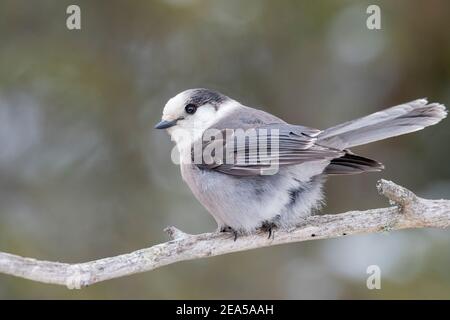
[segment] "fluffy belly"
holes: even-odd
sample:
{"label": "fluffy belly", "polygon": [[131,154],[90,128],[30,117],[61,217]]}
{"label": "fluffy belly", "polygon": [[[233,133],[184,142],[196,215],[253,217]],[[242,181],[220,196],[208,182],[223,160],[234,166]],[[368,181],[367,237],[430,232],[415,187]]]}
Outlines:
{"label": "fluffy belly", "polygon": [[239,177],[208,170],[202,170],[193,165],[186,164],[181,166],[181,172],[184,179],[196,197],[215,219],[220,227],[228,226],[239,232],[251,232],[266,222],[273,222],[282,227],[288,227],[297,223],[304,217],[310,214],[313,209],[319,206],[322,198],[321,188],[323,180],[321,174],[327,163],[321,162],[311,162],[300,165],[282,168],[276,175],[264,176]]}

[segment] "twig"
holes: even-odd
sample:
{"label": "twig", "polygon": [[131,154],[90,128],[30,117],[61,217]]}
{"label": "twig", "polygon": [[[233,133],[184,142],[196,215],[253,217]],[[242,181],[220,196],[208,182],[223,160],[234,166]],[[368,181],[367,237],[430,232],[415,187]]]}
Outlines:
{"label": "twig", "polygon": [[41,282],[62,285],[77,289],[103,281],[151,270],[181,261],[191,260],[275,245],[319,239],[335,238],[353,234],[374,233],[390,230],[431,227],[444,228],[450,226],[450,200],[427,200],[418,197],[408,190],[390,181],[380,180],[377,185],[379,193],[387,197],[394,206],[390,207],[363,211],[354,211],[338,214],[313,216],[306,218],[302,224],[291,230],[277,230],[275,237],[268,239],[267,234],[259,233],[252,235],[239,237],[233,242],[233,235],[225,233],[208,233],[196,235],[187,234],[173,227],[169,227],[165,229],[171,240],[154,246],[118,256],[77,264],[43,261],[0,252],[0,272],[11,275]]}

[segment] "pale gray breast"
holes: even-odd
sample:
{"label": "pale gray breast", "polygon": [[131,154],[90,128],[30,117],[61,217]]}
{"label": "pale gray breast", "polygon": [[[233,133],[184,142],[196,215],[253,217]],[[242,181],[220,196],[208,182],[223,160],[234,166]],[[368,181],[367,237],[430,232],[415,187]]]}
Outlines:
{"label": "pale gray breast", "polygon": [[210,170],[199,169],[194,165],[183,165],[182,170],[183,178],[190,187],[194,195],[211,214],[216,220],[219,226],[227,225],[239,230],[250,230],[259,226],[261,221],[270,220],[280,213],[285,203],[289,203],[289,195],[286,191],[285,184],[286,184],[285,177],[280,175],[268,176],[237,177]]}

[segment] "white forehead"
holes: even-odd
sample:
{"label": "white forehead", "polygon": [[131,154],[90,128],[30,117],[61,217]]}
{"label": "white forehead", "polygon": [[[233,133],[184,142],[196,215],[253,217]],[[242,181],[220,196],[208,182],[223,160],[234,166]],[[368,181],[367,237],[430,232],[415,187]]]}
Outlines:
{"label": "white forehead", "polygon": [[189,96],[190,90],[187,90],[180,93],[168,100],[163,110],[163,115],[165,116],[176,115],[181,113],[184,109],[186,102],[187,101]]}

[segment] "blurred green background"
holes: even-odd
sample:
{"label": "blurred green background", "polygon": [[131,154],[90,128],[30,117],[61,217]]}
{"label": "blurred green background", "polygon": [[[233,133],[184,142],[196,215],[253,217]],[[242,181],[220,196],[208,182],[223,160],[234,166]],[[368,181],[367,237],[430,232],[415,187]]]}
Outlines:
{"label": "blurred green background", "polygon": [[[151,129],[160,118],[163,106],[170,97],[187,88],[206,87],[218,90],[250,106],[256,106],[282,117],[291,123],[323,128],[397,104],[422,97],[450,105],[450,1],[229,1],[173,0],[137,1],[50,1],[0,0],[0,251],[49,260],[79,262],[128,252],[168,240],[162,229],[170,224],[192,234],[215,230],[215,222],[195,199],[181,179],[178,167],[170,162],[171,143],[167,133]],[[28,281],[0,274],[0,298],[134,298],[138,299],[199,298],[328,298],[450,298],[450,233],[445,230],[411,230],[406,231],[291,244],[176,264],[151,272],[106,282],[78,291]],[[384,172],[346,177],[332,177],[327,184],[328,203],[323,212],[330,213],[386,206],[386,200],[377,195],[375,184],[381,177],[395,181],[427,198],[450,198],[449,119],[420,132],[357,148],[358,153],[377,159],[387,165]],[[66,8],[70,3],[81,6],[82,31],[69,31],[66,27]],[[366,29],[366,8],[370,3],[381,6],[382,30],[376,31]],[[373,264],[379,265],[382,273],[382,290],[368,290],[366,268]]]}

